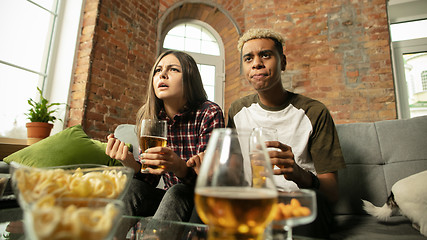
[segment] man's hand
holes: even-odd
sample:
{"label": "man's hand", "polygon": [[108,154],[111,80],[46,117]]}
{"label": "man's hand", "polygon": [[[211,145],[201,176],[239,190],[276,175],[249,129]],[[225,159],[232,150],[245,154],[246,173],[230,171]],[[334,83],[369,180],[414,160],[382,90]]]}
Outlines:
{"label": "man's hand", "polygon": [[273,147],[281,150],[279,151],[269,151],[269,155],[273,166],[275,165],[280,169],[274,169],[273,172],[276,175],[283,175],[285,179],[293,181],[297,184],[300,188],[311,187],[311,176],[308,172],[303,169],[295,162],[294,155],[290,146],[284,144],[277,141],[267,141],[266,144],[267,147]]}
{"label": "man's hand", "polygon": [[[290,146],[281,143],[277,141],[270,141],[265,143],[267,147],[274,147],[279,149],[282,151],[269,151],[269,154],[272,164],[277,166],[281,169],[274,169],[273,171],[275,175],[284,175],[285,179],[294,181],[300,188],[312,188],[312,181],[311,174],[303,169],[296,163],[294,159],[294,155]],[[327,198],[331,202],[336,202],[338,199],[338,177],[336,172],[329,173],[319,174],[317,176],[320,182],[320,190]]]}
{"label": "man's hand", "polygon": [[283,144],[278,141],[266,141],[266,147],[273,147],[281,150],[279,151],[269,151],[269,155],[272,163],[281,169],[274,169],[273,171],[275,175],[283,175],[288,180],[293,180],[298,179],[298,175],[301,169],[296,163],[294,159],[294,155],[290,146]]}

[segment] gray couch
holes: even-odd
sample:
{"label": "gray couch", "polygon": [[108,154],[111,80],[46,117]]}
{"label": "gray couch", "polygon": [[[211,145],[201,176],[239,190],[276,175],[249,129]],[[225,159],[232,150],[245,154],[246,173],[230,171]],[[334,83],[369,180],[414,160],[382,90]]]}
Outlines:
{"label": "gray couch", "polygon": [[411,222],[404,216],[396,216],[386,223],[379,222],[373,217],[366,214],[362,208],[362,199],[368,200],[377,206],[382,206],[386,201],[392,187],[395,182],[412,174],[427,170],[427,116],[403,120],[391,120],[368,123],[337,124],[337,130],[344,157],[347,167],[339,172],[340,199],[335,208],[338,231],[332,235],[332,239],[427,239],[411,226]]}

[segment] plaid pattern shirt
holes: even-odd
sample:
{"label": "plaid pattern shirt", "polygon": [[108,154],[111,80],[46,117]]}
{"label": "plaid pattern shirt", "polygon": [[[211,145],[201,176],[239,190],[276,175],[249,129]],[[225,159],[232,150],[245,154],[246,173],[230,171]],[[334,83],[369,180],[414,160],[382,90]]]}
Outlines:
{"label": "plaid pattern shirt", "polygon": [[[193,156],[201,152],[205,151],[207,144],[212,132],[216,128],[225,128],[225,122],[221,108],[217,104],[210,101],[205,101],[196,109],[191,109],[187,108],[182,112],[175,115],[173,119],[169,118],[163,108],[157,118],[168,121],[168,141],[167,146],[171,148],[182,160],[186,161]],[[197,176],[193,169],[194,168],[189,168],[188,175],[184,178],[179,179],[173,172],[167,172],[162,175],[164,182],[164,188],[167,189],[180,182],[188,184],[194,185]],[[153,185],[157,185],[160,178],[160,176],[151,174],[143,174],[142,179],[147,182]],[[140,160],[141,158],[141,149],[139,149],[140,153]]]}

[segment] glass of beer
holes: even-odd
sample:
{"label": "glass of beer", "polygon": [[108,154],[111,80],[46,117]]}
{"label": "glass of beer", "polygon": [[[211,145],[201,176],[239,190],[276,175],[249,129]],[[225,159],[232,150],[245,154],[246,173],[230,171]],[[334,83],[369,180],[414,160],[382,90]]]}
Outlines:
{"label": "glass of beer", "polygon": [[[260,134],[264,141],[278,141],[278,133],[277,129],[268,127],[257,127],[259,128],[254,128],[253,131],[259,131]],[[268,146],[267,151],[282,151],[278,148],[272,147],[269,147]],[[275,169],[279,169],[279,167],[275,165],[272,165],[272,168]]]}
{"label": "glass of beer", "polygon": [[[139,143],[141,151],[143,152],[149,148],[161,146],[159,147],[165,147],[167,144],[167,120],[147,119],[143,119],[141,123],[141,128],[139,138]],[[152,165],[142,164],[141,171],[149,167],[153,169],[164,168],[164,165]]]}
{"label": "glass of beer", "polygon": [[[265,141],[278,141],[278,133],[277,129],[268,127],[257,127],[259,128],[254,128],[253,131],[259,131],[259,132],[261,136],[264,140]],[[273,150],[278,150],[275,148],[268,148],[266,149],[270,151]]]}
{"label": "glass of beer", "polygon": [[[214,130],[209,141],[197,180],[195,191],[195,204],[199,215],[203,222],[209,226],[208,235],[208,240],[223,239],[263,239],[266,226],[273,220],[278,196],[272,176],[271,164],[266,149],[265,144],[261,139],[258,131],[246,130],[239,130],[223,128]],[[255,161],[259,175],[264,178],[262,182],[253,181],[251,158]]]}

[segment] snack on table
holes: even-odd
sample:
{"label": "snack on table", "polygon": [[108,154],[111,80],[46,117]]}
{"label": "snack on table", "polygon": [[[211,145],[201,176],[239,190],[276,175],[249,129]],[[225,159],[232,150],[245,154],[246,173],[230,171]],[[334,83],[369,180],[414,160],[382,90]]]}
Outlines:
{"label": "snack on table", "polygon": [[25,212],[25,219],[27,231],[26,232],[36,236],[40,240],[53,240],[58,239],[62,240],[83,239],[87,240],[92,239],[105,239],[115,228],[116,223],[121,215],[121,205],[116,202],[120,200],[96,199],[62,199],[56,200],[52,195],[48,195],[37,201],[31,208],[31,210]]}
{"label": "snack on table", "polygon": [[294,199],[291,199],[290,204],[278,203],[277,206],[277,211],[274,220],[278,221],[287,219],[293,217],[301,217],[310,215],[311,213],[310,209],[306,207],[301,206],[300,202],[296,199],[292,198]]}
{"label": "snack on table", "polygon": [[51,195],[55,198],[105,198],[116,199],[124,192],[131,175],[125,172],[127,168],[113,167],[90,168],[84,169],[78,168],[74,170],[54,169],[44,169],[23,167],[14,169],[13,178],[21,198],[27,203],[32,203],[44,196]]}

